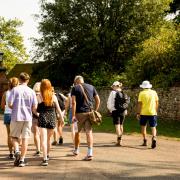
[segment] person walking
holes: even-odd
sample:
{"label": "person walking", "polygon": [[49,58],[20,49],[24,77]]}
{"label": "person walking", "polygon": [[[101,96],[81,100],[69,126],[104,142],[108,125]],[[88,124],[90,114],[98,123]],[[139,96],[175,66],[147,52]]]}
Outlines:
{"label": "person walking", "polygon": [[[32,127],[32,132],[34,136],[34,142],[36,147],[36,151],[34,155],[35,156],[40,156],[41,152],[41,146],[40,135],[40,131],[38,125],[38,116],[36,116],[33,112]],[[33,87],[34,92],[35,90],[36,96],[37,97],[40,93],[40,88],[41,82],[36,82]]]}
{"label": "person walking", "polygon": [[56,111],[62,123],[64,123],[64,121],[61,110],[59,106],[57,98],[54,93],[52,87],[51,82],[47,79],[43,79],[41,82],[40,90],[40,94],[37,96],[38,104],[38,108],[37,110],[39,114],[38,123],[38,125],[40,129],[41,141],[43,153],[43,160],[41,164],[43,166],[47,166],[48,164],[49,156],[51,145],[51,138],[53,134],[54,130],[54,129],[56,126]]}
{"label": "person walking", "polygon": [[157,116],[159,101],[158,95],[157,95],[156,91],[151,89],[152,87],[152,86],[149,81],[143,81],[141,85],[139,86],[143,89],[139,94],[138,98],[137,115],[137,119],[139,120],[141,127],[141,132],[143,136],[143,146],[147,146],[147,139],[146,134],[147,134],[146,130],[147,126],[147,123],[148,121],[151,128],[152,136],[152,141],[151,146],[153,149],[156,148],[156,136],[157,132],[156,128],[157,124]]}
{"label": "person walking", "polygon": [[17,86],[19,82],[18,78],[14,77],[13,77],[9,79],[8,86],[8,90],[4,92],[3,96],[2,97],[1,103],[1,107],[4,111],[4,124],[6,125],[7,135],[7,139],[9,151],[10,155],[9,153],[9,159],[14,159],[13,148],[12,139],[11,141],[10,132],[10,128],[11,116],[12,110],[13,109],[9,108],[8,104],[8,100],[12,89]]}
{"label": "person walking", "polygon": [[[84,160],[92,160],[93,156],[93,142],[92,125],[89,118],[89,112],[91,111],[90,106],[92,107],[93,98],[95,101],[95,110],[98,110],[100,103],[100,99],[95,88],[91,85],[86,83],[84,83],[84,80],[82,76],[76,76],[74,80],[74,82],[75,86],[72,89],[71,95],[72,99],[72,121],[73,123],[77,123],[77,129],[75,133],[75,148],[73,152],[74,155],[78,155],[79,153],[79,147],[80,141],[79,134],[83,127],[86,133],[88,147],[87,156],[85,156]],[[89,104],[86,103],[83,91],[85,92],[89,100]]]}
{"label": "person walking", "polygon": [[[53,140],[52,145],[58,145],[56,144],[62,145],[63,143],[63,132],[64,122],[61,121],[61,117],[60,119],[57,113],[57,126],[54,130],[54,135],[53,133],[54,138],[54,142]],[[55,92],[54,88],[53,86],[53,91],[55,95],[57,98],[62,114],[63,118],[65,115],[65,103],[67,99],[67,97],[61,93],[59,92]]]}
{"label": "person walking", "polygon": [[[30,77],[27,73],[23,72],[22,72],[19,77],[19,82],[20,84],[16,87],[13,88],[11,92],[8,100],[8,104],[10,108],[12,108],[11,120],[10,127],[10,135],[12,138],[13,145],[15,153],[15,159],[14,164],[15,166],[24,167],[25,165],[25,158],[28,146],[28,139],[29,139],[31,135],[32,117],[32,110],[36,115],[37,101],[36,96],[34,91],[30,88],[27,86],[29,81]],[[22,140],[21,153],[20,155],[19,144],[19,138],[23,139]]]}
{"label": "person walking", "polygon": [[113,123],[115,127],[117,136],[117,141],[116,146],[121,146],[122,144],[123,126],[124,121],[125,117],[127,114],[127,108],[130,101],[129,97],[122,91],[122,83],[118,82],[120,81],[115,81],[111,87],[113,89],[110,93],[109,98],[108,96],[107,107],[108,109],[111,114],[113,119]]}
{"label": "person walking", "polygon": [[[69,120],[69,122],[71,129],[71,133],[73,145],[74,145],[75,134],[74,123],[72,121],[72,103],[71,92],[72,88],[74,85],[71,87],[70,93],[68,93],[67,99],[65,105],[65,116],[68,116]],[[68,114],[69,111],[69,116]]]}

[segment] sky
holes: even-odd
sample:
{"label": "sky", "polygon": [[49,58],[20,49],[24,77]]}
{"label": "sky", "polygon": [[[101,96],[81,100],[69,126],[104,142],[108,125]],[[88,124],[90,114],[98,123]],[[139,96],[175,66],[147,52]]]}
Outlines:
{"label": "sky", "polygon": [[12,19],[16,18],[22,21],[23,23],[23,25],[19,30],[24,38],[24,43],[28,53],[32,48],[32,44],[29,38],[34,37],[36,38],[39,37],[38,31],[37,28],[38,24],[34,17],[33,18],[33,14],[38,14],[40,9],[39,8],[39,0],[0,0],[0,16],[2,16],[6,19]]}

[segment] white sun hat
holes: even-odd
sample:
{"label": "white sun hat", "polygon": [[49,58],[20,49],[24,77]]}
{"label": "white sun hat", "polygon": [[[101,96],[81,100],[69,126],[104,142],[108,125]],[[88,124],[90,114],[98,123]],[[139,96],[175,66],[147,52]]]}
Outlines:
{"label": "white sun hat", "polygon": [[151,85],[149,81],[143,81],[141,85],[139,86],[144,89],[148,89],[152,88],[152,83]]}
{"label": "white sun hat", "polygon": [[115,81],[112,85],[111,87],[116,86],[121,87],[122,85],[123,84],[118,81]]}

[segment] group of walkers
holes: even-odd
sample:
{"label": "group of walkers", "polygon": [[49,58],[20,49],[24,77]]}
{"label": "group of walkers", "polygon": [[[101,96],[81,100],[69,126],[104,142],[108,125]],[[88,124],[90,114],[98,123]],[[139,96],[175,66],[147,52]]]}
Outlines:
{"label": "group of walkers", "polygon": [[[42,81],[36,83],[32,90],[28,85],[30,77],[27,73],[22,72],[18,78],[14,77],[9,79],[9,88],[4,94],[1,101],[1,108],[4,109],[4,124],[6,125],[8,137],[9,157],[10,159],[14,159],[14,166],[23,167],[27,164],[25,160],[28,146],[28,141],[31,136],[31,132],[33,132],[36,149],[35,155],[40,156],[42,150],[42,156],[43,156],[41,164],[43,166],[47,166],[49,161],[51,145],[63,144],[63,140],[62,129],[64,125],[64,118],[68,115],[71,128],[72,142],[74,146],[73,155],[76,156],[80,153],[80,133],[83,128],[87,138],[87,146],[88,144],[87,154],[83,160],[88,161],[93,160],[93,142],[92,125],[90,121],[89,114],[92,108],[97,111],[100,105],[100,99],[95,87],[89,84],[85,83],[82,76],[76,76],[70,92],[67,96],[55,92],[53,87],[48,79],[42,79]],[[143,146],[147,146],[146,129],[148,120],[152,131],[152,142],[151,147],[156,148],[156,132],[157,120],[158,98],[157,93],[151,89],[152,86],[149,81],[144,81],[140,86],[144,90],[140,92],[138,100],[137,117],[140,122],[143,139]],[[117,137],[117,146],[122,146],[123,124],[127,112],[128,104],[130,103],[130,99],[122,89],[122,83],[115,81],[112,86],[112,90],[107,101],[107,107],[112,116],[116,131]],[[88,96],[88,104],[85,100],[84,93]],[[54,140],[52,143],[51,141],[54,134]],[[61,98],[65,101],[60,102]],[[64,102],[64,107],[61,103]]]}

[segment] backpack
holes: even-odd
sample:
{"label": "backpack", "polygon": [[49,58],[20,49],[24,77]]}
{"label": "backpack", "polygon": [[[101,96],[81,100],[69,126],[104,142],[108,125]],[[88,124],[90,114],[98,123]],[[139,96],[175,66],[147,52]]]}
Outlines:
{"label": "backpack", "polygon": [[115,108],[118,112],[122,113],[127,109],[130,102],[130,97],[126,96],[128,95],[123,92],[124,91],[119,92],[121,91],[117,91],[115,97]]}
{"label": "backpack", "polygon": [[65,110],[65,100],[61,95],[60,93],[57,93],[56,96],[60,107],[61,111]]}

